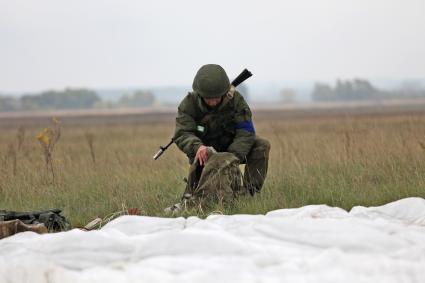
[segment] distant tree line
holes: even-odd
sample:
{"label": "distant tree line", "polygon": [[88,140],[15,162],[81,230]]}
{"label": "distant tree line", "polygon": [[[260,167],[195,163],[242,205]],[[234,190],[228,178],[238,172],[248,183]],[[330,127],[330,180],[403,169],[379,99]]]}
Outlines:
{"label": "distant tree line", "polygon": [[124,95],[117,103],[104,103],[95,91],[83,88],[79,89],[67,88],[66,90],[60,91],[49,90],[38,94],[32,95],[27,94],[18,98],[9,96],[4,96],[0,95],[0,112],[13,111],[40,110],[82,109],[99,108],[134,107],[148,107],[154,105],[155,101],[155,96],[150,91],[137,91],[131,94]]}
{"label": "distant tree line", "polygon": [[13,111],[21,110],[20,109],[20,102],[16,98],[4,96],[0,96],[0,112]]}
{"label": "distant tree line", "polygon": [[396,90],[388,91],[381,90],[373,86],[369,81],[361,79],[356,79],[352,80],[337,80],[335,87],[331,87],[330,85],[322,83],[316,83],[312,93],[312,97],[314,101],[356,101],[373,100],[377,101],[389,99],[425,98],[425,90],[417,86],[405,85]]}
{"label": "distant tree line", "polygon": [[47,91],[42,93],[38,95],[24,95],[21,99],[22,107],[27,110],[52,109],[83,109],[92,108],[100,99],[97,94],[93,91],[86,89],[66,89],[63,91]]}
{"label": "distant tree line", "polygon": [[85,109],[92,108],[101,100],[94,91],[86,89],[76,89],[68,88],[62,91],[55,91],[51,90],[43,92],[39,94],[33,95],[26,94],[18,98],[10,97],[0,96],[0,111],[10,111],[33,110],[43,110],[66,109]]}

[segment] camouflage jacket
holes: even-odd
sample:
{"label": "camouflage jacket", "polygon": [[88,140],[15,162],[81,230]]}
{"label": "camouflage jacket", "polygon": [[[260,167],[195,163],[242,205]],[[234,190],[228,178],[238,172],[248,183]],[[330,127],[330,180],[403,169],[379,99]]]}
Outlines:
{"label": "camouflage jacket", "polygon": [[179,105],[174,138],[175,143],[188,157],[191,164],[200,145],[212,146],[219,152],[229,152],[233,153],[238,157],[240,161],[244,161],[254,143],[255,137],[255,132],[252,121],[252,115],[249,107],[241,94],[236,91],[233,98],[227,103],[221,103],[217,108],[213,109],[208,108],[199,95],[194,92],[190,92]]}

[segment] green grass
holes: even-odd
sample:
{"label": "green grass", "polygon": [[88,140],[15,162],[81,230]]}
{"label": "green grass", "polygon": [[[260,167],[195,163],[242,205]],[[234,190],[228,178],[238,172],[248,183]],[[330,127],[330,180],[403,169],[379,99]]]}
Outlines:
{"label": "green grass", "polygon": [[[63,214],[69,218],[74,226],[82,226],[97,216],[103,217],[124,208],[137,207],[145,215],[164,216],[163,208],[178,201],[185,185],[183,181],[188,169],[187,158],[173,145],[157,162],[151,159],[159,145],[167,142],[175,127],[170,123],[156,123],[135,125],[127,124],[95,127],[88,125],[61,127],[62,134],[53,152],[53,163],[55,174],[55,181],[46,169],[43,152],[35,136],[43,129],[35,128],[26,128],[22,146],[18,149],[17,129],[3,129],[0,134],[0,208],[12,210],[38,210],[58,207],[63,209]],[[215,207],[199,215],[204,216],[213,210],[219,210],[227,214],[243,213],[256,214],[276,209],[302,206],[310,204],[325,204],[341,207],[348,210],[357,205],[379,205],[395,200],[411,196],[425,197],[425,150],[422,145],[425,141],[425,116],[405,114],[381,117],[362,117],[307,119],[292,119],[288,121],[256,121],[256,127],[260,136],[268,139],[272,145],[268,176],[262,192],[254,197],[243,197],[229,207]],[[96,163],[93,162],[86,133],[92,134]],[[183,215],[192,215],[199,212],[192,208]]]}

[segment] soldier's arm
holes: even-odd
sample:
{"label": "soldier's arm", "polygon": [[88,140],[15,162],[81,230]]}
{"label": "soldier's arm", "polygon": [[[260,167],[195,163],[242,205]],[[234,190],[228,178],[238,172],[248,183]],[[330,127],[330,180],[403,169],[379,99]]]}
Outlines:
{"label": "soldier's arm", "polygon": [[202,141],[196,135],[196,123],[190,112],[190,99],[188,95],[181,103],[178,108],[178,112],[176,120],[176,124],[175,133],[173,138],[175,143],[181,151],[182,150],[189,158],[189,159],[193,160],[200,145],[202,145]]}
{"label": "soldier's arm", "polygon": [[238,157],[241,162],[245,160],[253,145],[255,140],[255,130],[252,121],[252,114],[250,109],[248,105],[240,94],[236,94],[234,98],[235,100],[235,117],[236,133],[235,137],[233,141],[228,148],[227,152],[232,152]]}

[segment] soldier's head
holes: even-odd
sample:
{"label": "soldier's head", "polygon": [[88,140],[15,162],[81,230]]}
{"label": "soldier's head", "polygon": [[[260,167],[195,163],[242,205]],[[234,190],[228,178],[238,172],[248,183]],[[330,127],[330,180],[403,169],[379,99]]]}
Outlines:
{"label": "soldier's head", "polygon": [[228,77],[225,71],[221,66],[213,64],[208,64],[201,67],[196,74],[192,85],[193,89],[204,101],[207,105],[213,107],[217,105],[221,102],[223,96],[229,91],[230,87],[230,82]]}

